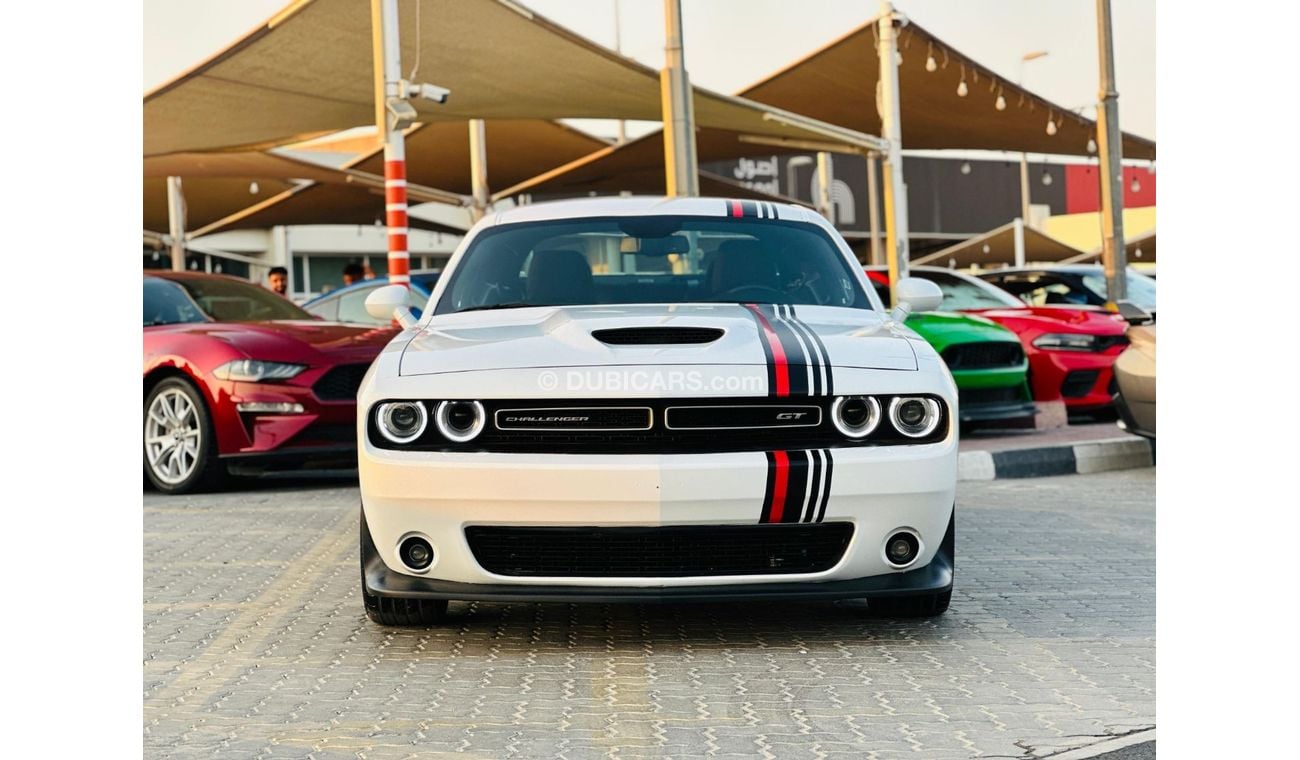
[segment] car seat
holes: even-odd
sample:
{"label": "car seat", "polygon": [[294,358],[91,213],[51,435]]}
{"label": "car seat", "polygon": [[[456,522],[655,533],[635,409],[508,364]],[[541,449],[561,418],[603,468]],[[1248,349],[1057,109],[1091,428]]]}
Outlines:
{"label": "car seat", "polygon": [[769,251],[754,240],[734,240],[723,243],[712,257],[707,270],[709,291],[715,297],[742,287],[761,287],[781,291],[777,267]]}
{"label": "car seat", "polygon": [[595,289],[591,269],[586,257],[577,250],[552,249],[534,252],[528,265],[526,285],[526,301],[531,304],[542,305],[558,305],[589,304],[595,302]]}

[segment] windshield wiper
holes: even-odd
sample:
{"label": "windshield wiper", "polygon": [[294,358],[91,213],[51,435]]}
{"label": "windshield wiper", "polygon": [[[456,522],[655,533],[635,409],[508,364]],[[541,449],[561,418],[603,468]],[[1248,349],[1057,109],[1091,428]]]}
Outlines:
{"label": "windshield wiper", "polygon": [[462,313],[474,311],[521,308],[540,306],[544,304],[536,304],[525,302],[510,302],[506,303],[481,305],[458,310],[456,313]]}

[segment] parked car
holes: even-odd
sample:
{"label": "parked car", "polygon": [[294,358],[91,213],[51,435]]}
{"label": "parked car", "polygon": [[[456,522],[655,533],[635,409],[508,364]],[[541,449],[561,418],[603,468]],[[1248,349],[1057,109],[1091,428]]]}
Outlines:
{"label": "parked car", "polygon": [[[629,601],[866,598],[878,614],[933,615],[947,610],[953,579],[957,389],[934,348],[890,319],[842,237],[819,214],[794,206],[703,198],[601,198],[526,205],[480,219],[451,258],[430,308],[417,322],[398,287],[376,290],[367,302],[377,320],[394,315],[405,328],[368,374],[359,393],[362,597],[368,617],[382,625],[429,624],[442,620],[449,600]],[[912,311],[934,309],[942,298],[933,284],[909,278],[899,288]]]}
{"label": "parked car", "polygon": [[[982,316],[951,311],[941,311],[910,315],[905,324],[928,342],[946,362],[958,388],[960,421],[965,426],[1032,426],[1036,410],[1027,381],[1028,359],[1018,337],[1009,330]],[[882,301],[888,303],[888,270],[883,267],[866,267],[868,277]]]}
{"label": "parked car", "polygon": [[1130,326],[1129,335],[1131,344],[1116,360],[1114,370],[1117,382],[1115,401],[1119,416],[1119,424],[1123,429],[1140,436],[1156,439],[1156,324]]}
{"label": "parked car", "polygon": [[[999,287],[1033,306],[1055,305],[1104,307],[1107,303],[1107,288],[1102,265],[1060,265],[1062,266],[1010,268],[981,273],[980,278]],[[1129,267],[1126,279],[1127,299],[1154,316],[1156,312],[1156,280]]]}
{"label": "parked car", "polygon": [[[361,281],[316,297],[303,304],[303,309],[323,320],[372,325],[387,325],[391,322],[378,320],[365,311],[365,298],[375,290],[388,284],[388,277],[380,277]],[[418,318],[427,303],[442,270],[411,271],[408,304]]]}
{"label": "parked car", "polygon": [[150,271],[143,281],[144,329],[144,474],[162,492],[183,493],[219,484],[229,466],[331,460],[354,461],[357,389],[371,362],[396,331],[391,328],[375,328],[323,322],[277,294],[249,282],[219,275]]}
{"label": "parked car", "polygon": [[951,270],[932,267],[910,267],[909,274],[934,282],[944,294],[942,309],[981,315],[1007,328],[1017,335],[1028,357],[1030,386],[1035,400],[1044,401],[1063,399],[1070,413],[1091,413],[1110,408],[1115,389],[1112,370],[1115,360],[1128,344],[1127,325],[1121,317],[1097,307],[1031,306],[981,279]]}

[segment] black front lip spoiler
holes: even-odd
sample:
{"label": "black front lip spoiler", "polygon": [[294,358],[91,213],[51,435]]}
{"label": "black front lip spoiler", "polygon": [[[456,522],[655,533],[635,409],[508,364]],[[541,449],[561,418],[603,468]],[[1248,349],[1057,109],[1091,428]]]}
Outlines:
{"label": "black front lip spoiler", "polygon": [[960,405],[959,410],[959,418],[961,422],[988,422],[1008,420],[1022,420],[1033,417],[1037,412],[1037,406],[1031,401],[1024,402],[998,403],[975,403]]}
{"label": "black front lip spoiler", "polygon": [[780,600],[826,600],[938,593],[951,590],[954,572],[953,563],[954,525],[950,522],[948,533],[932,561],[926,566],[909,571],[848,580],[661,587],[631,587],[509,584],[471,584],[411,576],[391,571],[377,554],[365,523],[363,514],[361,544],[364,586],[372,596],[400,598],[526,602],[649,603],[749,601],[757,599]]}

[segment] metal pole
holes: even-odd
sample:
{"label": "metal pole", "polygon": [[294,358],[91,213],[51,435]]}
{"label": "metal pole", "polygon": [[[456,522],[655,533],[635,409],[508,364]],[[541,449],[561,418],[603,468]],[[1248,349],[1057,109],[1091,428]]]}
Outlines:
{"label": "metal pole", "polygon": [[185,256],[185,242],[186,210],[182,187],[182,179],[177,176],[170,176],[166,178],[169,225],[171,267],[173,271],[185,271],[186,267]]}
{"label": "metal pole", "polygon": [[882,122],[882,137],[889,142],[884,161],[886,253],[889,270],[891,306],[897,306],[897,281],[908,276],[908,225],[906,187],[904,182],[901,149],[901,123],[897,61],[897,44],[894,9],[888,0],[881,2],[878,52],[880,60],[880,81],[878,107]]}
{"label": "metal pole", "polygon": [[1030,191],[1029,173],[1026,153],[1022,152],[1020,162],[1021,220],[1027,223],[1030,218],[1030,204],[1031,206]]}
{"label": "metal pole", "polygon": [[1118,93],[1115,88],[1113,42],[1109,0],[1097,0],[1097,11],[1100,69],[1098,136],[1097,142],[1100,158],[1102,241],[1102,261],[1107,284],[1107,303],[1112,309],[1117,302],[1126,298],[1126,252],[1124,244],[1122,212],[1123,208],[1122,141],[1118,116]]}
{"label": "metal pole", "polygon": [[835,224],[835,216],[832,202],[831,185],[833,178],[833,170],[831,153],[820,151],[817,155],[817,204],[818,210],[830,223]]}
{"label": "metal pole", "polygon": [[868,215],[871,238],[869,263],[875,267],[886,263],[884,257],[880,239],[879,200],[879,192],[877,175],[878,171],[878,154],[874,151],[866,153],[867,167]]}
{"label": "metal pole", "polygon": [[[615,51],[621,55],[622,54],[621,41],[621,25],[620,0],[613,0],[614,6]],[[626,121],[621,119],[617,123],[617,144],[622,144],[626,142]]]}
{"label": "metal pole", "polygon": [[374,64],[376,123],[383,140],[387,238],[388,282],[409,286],[409,270],[407,199],[404,135],[388,118],[387,99],[400,97],[400,40],[398,28],[398,0],[371,0]]}
{"label": "metal pole", "polygon": [[472,196],[471,218],[475,223],[486,214],[490,197],[487,174],[487,156],[485,122],[481,119],[470,119],[469,124],[469,141]]}
{"label": "metal pole", "polygon": [[1014,220],[1014,256],[1015,266],[1020,267],[1024,267],[1026,258],[1025,251],[1024,220],[1018,218]]}
{"label": "metal pole", "polygon": [[694,131],[693,98],[684,62],[682,25],[680,0],[664,0],[666,31],[665,49],[666,65],[660,74],[664,133],[667,196],[699,196],[697,159]]}

